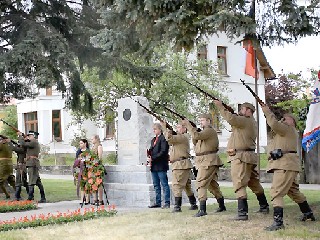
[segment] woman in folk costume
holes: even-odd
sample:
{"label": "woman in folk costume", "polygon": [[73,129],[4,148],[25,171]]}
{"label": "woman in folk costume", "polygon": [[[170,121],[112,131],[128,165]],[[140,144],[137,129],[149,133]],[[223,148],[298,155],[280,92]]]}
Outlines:
{"label": "woman in folk costume", "polygon": [[[74,180],[77,186],[77,194],[79,197],[79,189],[81,189],[80,199],[82,200],[81,205],[84,203],[86,205],[90,203],[90,201],[89,194],[86,195],[85,191],[86,179],[83,178],[83,174],[85,166],[85,162],[83,160],[83,156],[85,152],[89,152],[89,144],[87,140],[85,139],[80,139],[79,144],[79,148],[76,153],[76,158],[74,162],[73,169],[74,176]],[[85,202],[83,200],[85,199]]]}
{"label": "woman in folk costume", "polygon": [[98,159],[97,158],[98,161],[94,164],[93,169],[95,181],[94,182],[94,188],[97,187],[97,191],[93,191],[97,194],[94,194],[95,204],[100,205],[104,205],[103,198],[103,187],[104,171],[104,167],[102,161],[103,147],[102,147],[100,139],[98,135],[94,135],[91,140],[93,145],[92,152],[96,155]]}

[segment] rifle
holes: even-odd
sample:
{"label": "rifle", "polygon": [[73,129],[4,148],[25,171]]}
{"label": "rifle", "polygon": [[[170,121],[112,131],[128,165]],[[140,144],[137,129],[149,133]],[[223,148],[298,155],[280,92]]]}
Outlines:
{"label": "rifle", "polygon": [[[171,113],[177,116],[181,119],[183,120],[188,118],[186,118],[186,117],[172,110],[167,107],[162,105],[162,107]],[[195,123],[191,121],[189,121],[191,125],[195,128],[197,128],[198,133],[199,132],[202,130],[198,128],[197,127]]]}
{"label": "rifle", "polygon": [[245,83],[244,80],[240,79],[240,80],[242,83],[249,91],[254,97],[261,106],[264,107],[266,105],[259,97],[252,89],[252,88]]}
{"label": "rifle", "polygon": [[[219,99],[215,97],[211,94],[202,89],[196,85],[183,78],[180,78],[190,85],[194,87],[206,96],[209,97],[214,100],[219,100]],[[222,103],[222,104],[227,110],[233,114],[235,114],[235,113],[232,107],[231,107],[223,102]]]}
{"label": "rifle", "polygon": [[[0,117],[0,121],[1,121],[5,124],[11,128],[15,131],[17,132],[21,132],[21,131],[12,125],[7,122],[1,118]],[[24,133],[22,133],[22,136],[24,136]]]}
{"label": "rifle", "polygon": [[[161,122],[165,122],[162,119],[148,108],[143,105],[138,101],[132,98],[130,99],[134,100],[137,103],[150,114],[155,117],[155,118]],[[170,130],[171,130],[173,135],[177,135],[177,134],[173,129],[173,127],[166,122],[166,128]]]}

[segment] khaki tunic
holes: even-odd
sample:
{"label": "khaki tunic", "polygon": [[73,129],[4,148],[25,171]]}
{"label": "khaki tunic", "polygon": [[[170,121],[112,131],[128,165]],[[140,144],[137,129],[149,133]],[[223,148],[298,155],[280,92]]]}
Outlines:
{"label": "khaki tunic", "polygon": [[27,176],[26,159],[26,149],[17,145],[13,144],[10,145],[10,146],[13,151],[17,153],[17,157],[16,176],[16,186],[20,187],[21,186],[26,186],[28,185],[27,180]]}
{"label": "khaki tunic", "polygon": [[[274,114],[271,112],[264,110],[268,125],[269,125],[275,134],[271,142],[268,147],[268,150],[271,151],[275,149],[282,149],[282,151],[297,151],[298,137],[298,133],[295,127],[288,125],[277,120]],[[282,158],[275,160],[270,160],[268,163],[268,172],[273,172],[273,170],[278,169],[294,171],[298,172],[301,170],[298,153],[288,153],[284,154]]]}
{"label": "khaki tunic", "polygon": [[8,143],[0,143],[0,184],[4,184],[4,181],[8,180],[8,182],[14,181],[13,170],[12,155],[12,151],[9,146]]}
{"label": "khaki tunic", "polygon": [[237,198],[247,198],[246,186],[248,187],[257,195],[263,194],[264,191],[259,180],[259,173],[257,170],[258,158],[257,154],[253,151],[247,151],[250,150],[255,150],[256,146],[257,128],[257,124],[253,117],[249,117],[233,114],[226,109],[222,106],[216,106],[218,107],[223,118],[231,125],[232,129],[232,133],[228,141],[227,149],[233,149],[236,151],[234,156],[229,156],[228,158],[231,163],[231,176],[234,188]]}
{"label": "khaki tunic", "polygon": [[[207,189],[218,199],[223,197],[218,182],[217,184],[219,167],[223,165],[222,162],[217,153],[211,153],[204,155],[200,156],[196,156],[195,164],[198,171],[197,178],[196,177],[197,185],[198,197],[199,201],[205,201],[207,198]],[[205,127],[202,131],[198,132],[196,128],[192,127],[190,123],[187,124],[187,128],[192,137],[193,142],[195,145],[195,151],[196,155],[206,152],[212,151],[217,152],[218,150],[219,142],[217,134],[215,130],[211,127]]]}
{"label": "khaki tunic", "polygon": [[[232,129],[232,133],[228,141],[227,149],[233,149],[242,150],[251,149],[255,150],[256,146],[257,128],[257,124],[253,117],[249,117],[241,116],[233,114],[227,110],[223,107],[218,107],[220,111],[222,117],[231,125]],[[233,156],[229,156],[229,162],[239,158],[243,162],[257,165],[258,161],[257,154],[253,151],[252,152],[248,151],[239,151]]]}
{"label": "khaki tunic", "polygon": [[[172,162],[172,187],[173,193],[175,197],[182,197],[182,191],[185,189],[187,196],[193,196],[193,192],[191,186],[190,170],[193,166],[190,160],[190,146],[188,136],[187,134],[167,135],[169,134],[165,130],[164,135],[168,143],[171,147],[169,152],[170,158],[170,162]],[[179,160],[182,158],[187,158],[184,160]]]}
{"label": "khaki tunic", "polygon": [[[284,196],[287,195],[295,202],[299,204],[306,201],[306,197],[300,192],[299,187],[299,183],[297,177],[300,170],[299,158],[296,153],[286,153],[280,158],[276,160],[269,160],[268,165],[268,172],[273,172],[273,177],[270,194],[271,194],[272,203],[274,207],[284,207]],[[268,147],[268,150],[271,151],[275,149],[280,149],[283,151],[297,151],[298,133],[295,127],[288,125],[277,120],[274,114],[269,110],[262,108],[267,120],[268,125],[269,125],[275,134],[271,142]]]}
{"label": "khaki tunic", "polygon": [[36,139],[31,140],[30,142],[26,142],[22,136],[19,136],[19,143],[20,141],[22,147],[26,147],[27,148],[26,159],[26,165],[28,173],[29,181],[29,185],[35,185],[40,178],[39,171],[40,163],[38,157],[38,156],[40,152],[40,145]]}

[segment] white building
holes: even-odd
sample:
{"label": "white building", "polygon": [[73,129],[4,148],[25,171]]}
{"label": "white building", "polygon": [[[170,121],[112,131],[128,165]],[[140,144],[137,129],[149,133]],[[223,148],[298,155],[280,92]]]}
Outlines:
{"label": "white building", "polygon": [[[244,102],[251,102],[255,107],[255,99],[240,81],[241,78],[243,80],[255,91],[255,82],[254,78],[245,74],[246,52],[241,43],[235,44],[239,39],[229,40],[224,32],[222,32],[217,35],[213,35],[208,38],[206,42],[207,44],[200,48],[198,48],[197,57],[204,58],[218,63],[219,72],[222,74],[223,79],[227,84],[227,91],[223,93],[228,97],[230,106],[237,106]],[[259,77],[257,83],[258,95],[261,100],[265,101],[265,87],[266,79],[271,79],[275,77],[275,75],[264,54],[260,47],[257,51]],[[267,146],[267,133],[266,122],[261,108],[259,106],[259,146]],[[230,124],[223,122],[225,128],[221,128],[219,133],[220,147],[226,147],[228,139],[232,132],[227,131],[231,129]],[[235,108],[235,112],[239,111]]]}
{"label": "white building", "polygon": [[81,129],[85,129],[88,140],[95,134],[99,135],[100,138],[105,151],[115,151],[114,126],[110,125],[104,128],[98,128],[94,122],[87,120],[82,123],[74,123],[70,114],[70,111],[65,108],[65,99],[63,99],[62,94],[56,91],[52,91],[52,89],[40,89],[38,97],[34,99],[26,99],[21,101],[17,101],[18,129],[24,132],[31,130],[37,131],[40,134],[38,138],[40,143],[46,146],[50,147],[50,153],[75,153],[76,149],[70,145],[71,141],[74,139],[76,134],[80,134]]}
{"label": "white building", "polygon": [[[39,143],[50,146],[51,152],[67,152],[74,153],[75,149],[70,146],[70,142],[79,131],[80,125],[76,123],[71,124],[72,120],[70,113],[65,107],[65,101],[60,93],[47,89],[41,89],[38,97],[34,99],[28,99],[17,102],[18,122],[18,127],[23,131],[35,130],[39,132]],[[218,63],[219,69],[223,74],[223,78],[226,82],[228,86],[228,91],[224,93],[229,99],[231,106],[238,106],[238,104],[245,102],[252,102],[255,106],[255,99],[240,82],[240,78],[250,85],[252,89],[255,89],[254,84],[254,80],[251,76],[245,75],[244,71],[245,67],[246,51],[241,44],[234,44],[237,40],[230,41],[223,32],[218,35],[214,35],[208,38],[207,45],[198,49],[197,53],[197,57],[208,59]],[[94,134],[98,134],[103,141],[104,151],[115,151],[116,147],[114,136],[114,126],[110,125],[105,128],[98,128],[93,121],[85,121],[81,127],[87,131],[87,137],[90,138]],[[259,77],[257,83],[259,96],[264,102],[265,98],[265,83],[266,79],[274,78],[275,75],[266,58],[261,48],[257,50]],[[260,146],[267,146],[267,136],[266,123],[260,108],[259,107],[260,122],[259,120],[260,139]],[[226,129],[231,129],[226,122],[223,124],[227,127],[220,129],[219,137],[221,147],[226,147],[227,141],[231,133]]]}

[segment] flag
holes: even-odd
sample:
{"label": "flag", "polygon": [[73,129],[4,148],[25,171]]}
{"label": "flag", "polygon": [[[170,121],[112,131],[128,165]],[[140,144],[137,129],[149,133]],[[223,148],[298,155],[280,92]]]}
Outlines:
{"label": "flag", "polygon": [[308,153],[320,140],[320,69],[318,73],[318,78],[315,83],[312,92],[312,99],[310,104],[306,122],[306,127],[304,131],[302,142],[302,146]]}
{"label": "flag", "polygon": [[[243,43],[243,47],[245,48],[246,52],[246,61],[245,70],[245,74],[253,77],[254,79],[255,77],[255,53],[252,42],[251,40],[244,40]],[[257,78],[259,78],[259,72],[257,72]]]}

